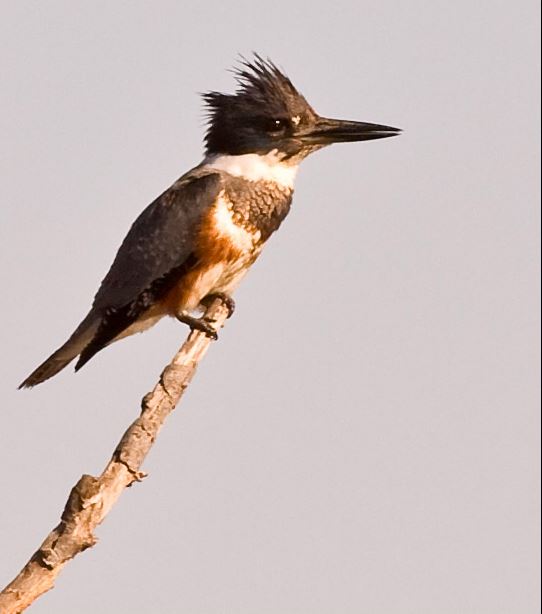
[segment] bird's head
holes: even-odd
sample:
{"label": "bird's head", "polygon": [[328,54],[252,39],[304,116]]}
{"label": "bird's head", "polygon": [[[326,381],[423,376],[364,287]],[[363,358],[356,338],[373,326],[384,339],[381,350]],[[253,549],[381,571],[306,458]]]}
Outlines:
{"label": "bird's head", "polygon": [[238,85],[235,94],[225,94],[213,91],[203,95],[207,107],[209,123],[205,139],[207,156],[220,155],[266,154],[275,150],[280,154],[281,158],[296,163],[312,152],[332,143],[370,140],[399,135],[399,129],[381,125],[359,122],[324,118],[319,116],[295,87],[287,76],[270,61],[256,55],[252,62],[243,59],[240,67],[234,71]]}

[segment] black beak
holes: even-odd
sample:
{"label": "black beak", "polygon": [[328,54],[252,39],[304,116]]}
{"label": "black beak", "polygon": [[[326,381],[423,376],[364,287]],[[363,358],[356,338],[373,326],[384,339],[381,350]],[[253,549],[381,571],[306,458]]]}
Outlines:
{"label": "black beak", "polygon": [[401,131],[400,129],[383,125],[352,121],[323,118],[318,118],[316,125],[305,132],[298,135],[306,144],[325,145],[340,142],[350,142],[371,140],[385,138],[399,135]]}

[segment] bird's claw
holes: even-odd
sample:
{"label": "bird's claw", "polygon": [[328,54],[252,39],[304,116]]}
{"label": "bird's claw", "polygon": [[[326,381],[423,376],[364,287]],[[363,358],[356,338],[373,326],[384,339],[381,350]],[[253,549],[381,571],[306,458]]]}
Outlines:
{"label": "bird's claw", "polygon": [[218,335],[216,331],[213,327],[214,320],[205,317],[199,318],[194,317],[184,313],[180,313],[182,314],[177,315],[177,319],[181,322],[187,324],[192,330],[196,330],[204,333],[205,335],[213,340],[218,340]]}
{"label": "bird's claw", "polygon": [[227,307],[229,313],[227,317],[230,318],[233,314],[235,310],[236,305],[234,299],[229,295],[223,292],[216,292],[210,294],[203,298],[201,302],[204,306],[208,307],[213,301],[217,299],[221,300],[223,304]]}

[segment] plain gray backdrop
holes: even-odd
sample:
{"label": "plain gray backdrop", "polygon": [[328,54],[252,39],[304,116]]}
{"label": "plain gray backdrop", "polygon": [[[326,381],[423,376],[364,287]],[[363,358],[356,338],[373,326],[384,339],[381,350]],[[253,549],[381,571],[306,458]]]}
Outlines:
{"label": "plain gray backdrop", "polygon": [[167,423],[145,465],[149,478],[126,492],[98,532],[99,544],[67,565],[55,588],[32,607],[38,613],[528,614],[539,612],[538,591],[538,260],[539,6],[532,1],[214,2],[3,2],[1,16],[2,390],[0,552],[0,584],[8,583],[57,522],[70,489],[82,473],[99,473],[145,394],[188,332],[171,320],[103,351],[75,376],[71,368],[33,391],[16,392],[16,385],[70,334],[83,315],[131,222],[156,195],[201,158],[204,117],[197,92],[213,89],[232,91],[236,54],[257,51],[279,63],[320,114],[403,127],[404,136],[377,142],[334,146],[312,156],[300,169],[292,212],[237,292],[237,312],[211,349],[181,405]]}

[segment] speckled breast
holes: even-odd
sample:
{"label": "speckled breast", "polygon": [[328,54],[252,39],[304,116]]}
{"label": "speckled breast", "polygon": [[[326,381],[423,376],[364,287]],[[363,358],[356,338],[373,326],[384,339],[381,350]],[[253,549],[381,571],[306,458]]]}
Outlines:
{"label": "speckled breast", "polygon": [[270,182],[254,182],[229,176],[224,182],[222,191],[204,219],[199,231],[196,246],[195,255],[197,264],[182,279],[171,295],[169,303],[171,312],[175,313],[182,309],[194,309],[203,297],[214,292],[232,293],[260,253],[266,241],[273,232],[278,229],[289,210],[292,197],[292,190]]}
{"label": "speckled breast", "polygon": [[293,190],[268,181],[259,181],[255,182],[235,177],[230,177],[225,184],[224,196],[231,205],[233,223],[254,235],[258,235],[258,240],[263,243],[267,240],[272,233],[277,230],[289,211],[292,199]]}

